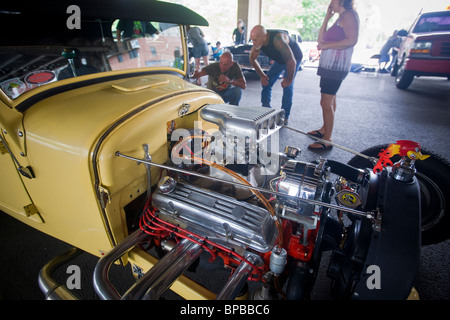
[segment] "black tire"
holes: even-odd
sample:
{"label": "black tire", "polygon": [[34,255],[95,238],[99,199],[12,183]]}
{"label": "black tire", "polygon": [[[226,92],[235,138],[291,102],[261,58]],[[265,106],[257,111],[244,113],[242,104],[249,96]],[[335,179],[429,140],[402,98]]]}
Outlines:
{"label": "black tire", "polygon": [[395,61],[394,60],[393,65],[391,72],[391,76],[396,77],[398,72],[399,67]]}
{"label": "black tire", "polygon": [[412,82],[414,78],[414,74],[410,71],[405,70],[404,66],[404,62],[399,66],[395,80],[397,88],[404,90],[405,90],[409,87]]}
{"label": "black tire", "polygon": [[[421,193],[422,244],[425,245],[437,243],[446,240],[450,238],[450,187],[450,163],[446,160],[432,152],[422,148],[422,154],[427,155],[431,157],[423,161],[417,161],[416,166],[417,172],[416,176],[419,182]],[[369,160],[355,155],[348,164],[358,168],[372,168],[373,166]],[[386,149],[389,145],[381,145],[367,149],[361,153],[365,154],[372,157],[377,157],[382,149]],[[391,159],[394,163],[400,159],[397,155]]]}

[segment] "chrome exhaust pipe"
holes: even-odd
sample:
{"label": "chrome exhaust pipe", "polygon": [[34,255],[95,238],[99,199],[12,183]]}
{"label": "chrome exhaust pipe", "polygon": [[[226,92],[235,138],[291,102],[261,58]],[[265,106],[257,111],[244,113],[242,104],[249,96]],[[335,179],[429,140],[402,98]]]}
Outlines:
{"label": "chrome exhaust pipe", "polygon": [[[222,289],[217,295],[216,300],[234,300],[253,271],[253,267],[243,260],[238,267]],[[248,254],[246,258],[249,263],[254,264],[260,259],[256,255]]]}
{"label": "chrome exhaust pipe", "polygon": [[99,297],[104,300],[118,300],[122,297],[114,287],[109,280],[108,275],[110,267],[113,263],[126,253],[133,249],[138,244],[146,239],[149,235],[139,229],[138,229],[122,241],[99,260],[94,270],[93,283],[94,281],[94,288]]}
{"label": "chrome exhaust pipe", "polygon": [[50,261],[40,270],[38,278],[38,283],[41,290],[45,295],[45,300],[79,300],[79,297],[72,292],[64,285],[59,284],[53,279],[52,275],[55,270],[66,263],[74,259],[82,253],[81,249],[76,248],[72,248],[72,249],[61,255],[55,258]]}
{"label": "chrome exhaust pipe", "polygon": [[202,246],[187,239],[183,239],[170,251],[161,259],[140,279],[123,295],[122,300],[137,300],[141,299],[148,300],[157,300],[166,292],[177,278],[187,270],[200,255],[202,251]]}

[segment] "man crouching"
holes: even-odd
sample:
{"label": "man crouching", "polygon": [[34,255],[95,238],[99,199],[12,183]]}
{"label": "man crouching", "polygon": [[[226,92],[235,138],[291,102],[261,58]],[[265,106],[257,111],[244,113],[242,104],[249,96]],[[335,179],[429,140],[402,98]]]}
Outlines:
{"label": "man crouching", "polygon": [[196,71],[194,73],[193,78],[197,78],[208,75],[207,88],[213,90],[221,96],[225,103],[228,103],[232,105],[239,105],[242,95],[242,90],[246,88],[246,80],[243,74],[240,66],[237,62],[233,61],[233,56],[231,52],[226,51],[222,55],[219,62],[213,63],[203,68],[200,72]]}

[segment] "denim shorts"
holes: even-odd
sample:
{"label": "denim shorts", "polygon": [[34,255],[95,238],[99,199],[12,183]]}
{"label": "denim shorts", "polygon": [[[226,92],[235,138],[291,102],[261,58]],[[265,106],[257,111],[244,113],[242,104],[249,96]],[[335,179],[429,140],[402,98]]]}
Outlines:
{"label": "denim shorts", "polygon": [[208,56],[209,54],[208,46],[207,44],[203,44],[195,47],[193,47],[193,57],[195,58],[199,58],[204,56]]}

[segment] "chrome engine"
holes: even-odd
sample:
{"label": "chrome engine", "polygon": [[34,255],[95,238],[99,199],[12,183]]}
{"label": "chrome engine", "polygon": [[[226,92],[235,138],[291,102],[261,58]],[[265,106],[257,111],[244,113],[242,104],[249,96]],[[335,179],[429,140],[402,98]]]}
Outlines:
{"label": "chrome engine", "polygon": [[[154,166],[166,169],[167,175],[162,178],[152,192],[139,224],[141,233],[151,237],[153,245],[168,252],[123,298],[158,298],[194,261],[202,251],[211,254],[211,262],[219,256],[223,259],[224,266],[230,269],[232,274],[224,287],[217,295],[217,299],[234,299],[247,281],[261,282],[261,287],[253,292],[252,299],[308,299],[315,281],[323,252],[332,251],[327,274],[333,281],[333,296],[352,298],[357,282],[370,254],[371,246],[379,245],[377,233],[381,231],[382,215],[378,210],[394,197],[410,197],[390,176],[378,175],[368,170],[361,170],[332,160],[320,159],[312,164],[297,159],[301,152],[290,146],[278,153],[278,133],[284,122],[284,111],[266,108],[219,105],[208,105],[200,111],[202,119],[218,126],[218,131],[183,130],[181,134],[171,133],[171,162],[164,164],[150,163],[148,154],[141,160],[117,154],[135,161],[146,163],[147,169]],[[394,189],[380,197],[386,185],[395,184]],[[132,238],[133,244],[143,240],[136,232]],[[108,288],[101,287],[98,292],[108,292]],[[414,185],[407,192],[416,193]],[[117,297],[111,292],[106,297]],[[142,290],[150,286],[146,294]]]}
{"label": "chrome engine", "polygon": [[[350,191],[358,195],[360,190],[351,191],[349,186],[341,187],[330,181],[330,168],[324,158],[315,163],[309,163],[297,160],[300,151],[289,146],[284,152],[278,152],[278,132],[282,127],[284,116],[283,110],[263,108],[249,108],[226,105],[209,105],[199,112],[203,120],[216,124],[219,132],[190,131],[190,135],[180,140],[178,135],[172,150],[172,159],[179,169],[197,173],[196,177],[182,173],[162,178],[152,196],[152,204],[156,211],[158,219],[170,225],[175,225],[189,234],[207,240],[212,250],[221,248],[219,255],[226,256],[229,250],[239,255],[242,264],[249,264],[248,259],[252,257],[259,269],[253,272],[253,278],[264,279],[266,285],[253,295],[255,299],[273,297],[273,288],[288,264],[294,263],[300,269],[313,269],[318,263],[320,249],[315,245],[324,243],[318,237],[319,232],[322,236],[326,225],[334,238],[335,244],[340,242],[343,227],[338,223],[329,222],[329,204],[336,189]],[[288,295],[290,299],[304,298],[308,293]],[[227,266],[233,269],[240,267],[229,262]],[[222,298],[231,298],[229,294],[218,294]],[[234,284],[237,288],[247,277]]]}
{"label": "chrome engine", "polygon": [[[231,251],[239,255],[243,264],[248,263],[248,258],[252,258],[259,267],[257,279],[281,275],[290,259],[305,267],[314,260],[313,256],[322,218],[322,229],[328,216],[329,208],[322,206],[330,203],[335,187],[330,180],[330,168],[324,158],[315,164],[298,161],[299,150],[289,147],[283,152],[278,152],[278,131],[282,128],[284,112],[266,108],[249,108],[226,105],[209,105],[200,111],[202,119],[219,126],[219,132],[208,133],[198,130],[180,140],[178,135],[172,149],[172,159],[179,170],[179,174],[163,177],[152,195],[152,204],[156,211],[158,219],[170,225],[174,225],[199,239],[206,239],[213,251],[217,248]],[[262,289],[254,297],[266,298],[273,289]],[[342,229],[339,225],[332,235],[340,238]],[[192,154],[185,150],[196,150]],[[214,137],[207,144],[208,137]],[[239,266],[227,265],[233,269]],[[195,174],[186,174],[187,170]]]}
{"label": "chrome engine", "polygon": [[[160,218],[170,223],[178,225],[182,228],[216,241],[221,244],[240,251],[248,248],[263,253],[270,252],[275,244],[278,233],[275,221],[267,209],[249,202],[236,200],[236,198],[208,189],[177,181],[170,177],[166,177],[160,181],[159,186],[153,194],[153,205],[160,211]],[[321,201],[330,195],[324,195],[324,190],[326,169],[322,168],[324,164],[316,165],[297,161],[289,160],[282,169],[280,176],[272,180],[273,190],[279,193],[276,204],[277,214],[281,219],[286,219],[301,224],[303,233],[316,229],[320,218],[315,205],[306,202],[302,203],[298,199],[314,200]],[[307,238],[303,236],[303,244],[306,244]]]}

